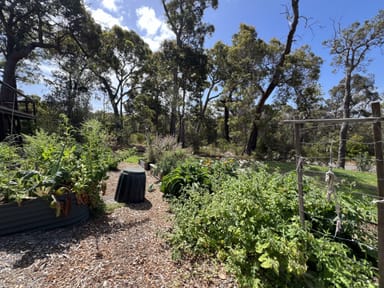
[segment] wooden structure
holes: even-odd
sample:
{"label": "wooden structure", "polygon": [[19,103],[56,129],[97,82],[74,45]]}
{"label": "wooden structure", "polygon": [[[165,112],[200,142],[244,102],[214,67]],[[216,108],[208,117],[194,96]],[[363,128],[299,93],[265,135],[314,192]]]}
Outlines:
{"label": "wooden structure", "polygon": [[3,141],[7,136],[15,134],[20,134],[22,130],[22,126],[25,121],[35,121],[36,117],[36,103],[31,97],[27,96],[16,89],[7,84],[0,80],[0,85],[4,85],[14,93],[14,101],[10,102],[0,101],[0,141]]}
{"label": "wooden structure", "polygon": [[295,143],[298,183],[298,192],[299,212],[300,218],[303,228],[305,228],[304,209],[304,197],[301,183],[303,175],[303,170],[301,166],[301,154],[300,131],[300,125],[307,123],[335,123],[352,122],[356,123],[363,122],[371,122],[373,126],[373,137],[375,148],[376,167],[378,199],[377,203],[378,219],[378,257],[379,279],[379,288],[384,288],[384,158],[383,149],[382,130],[381,123],[384,119],[381,115],[381,107],[379,102],[373,102],[371,105],[373,117],[361,118],[324,119],[287,120],[283,123],[292,123],[295,127]]}

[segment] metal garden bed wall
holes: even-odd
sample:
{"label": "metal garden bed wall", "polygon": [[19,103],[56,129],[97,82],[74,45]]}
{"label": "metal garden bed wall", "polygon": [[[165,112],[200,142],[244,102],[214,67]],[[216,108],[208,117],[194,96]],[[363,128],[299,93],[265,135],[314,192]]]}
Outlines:
{"label": "metal garden bed wall", "polygon": [[75,197],[72,193],[71,198],[71,208],[66,216],[62,215],[56,217],[55,209],[52,209],[48,200],[41,198],[23,201],[20,206],[16,203],[0,204],[0,236],[21,232],[40,230],[47,230],[77,224],[86,221],[89,217],[89,208],[85,205],[78,205]]}

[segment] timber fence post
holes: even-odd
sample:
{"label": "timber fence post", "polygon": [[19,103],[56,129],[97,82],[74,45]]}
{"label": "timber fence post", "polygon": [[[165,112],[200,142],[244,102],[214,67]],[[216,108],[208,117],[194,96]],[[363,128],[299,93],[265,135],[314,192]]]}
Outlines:
{"label": "timber fence post", "polygon": [[[375,148],[376,169],[377,179],[378,192],[379,200],[384,200],[384,174],[383,151],[381,125],[380,119],[373,123],[373,128]],[[377,201],[378,217],[378,257],[379,279],[379,288],[384,288],[384,205],[383,201]],[[376,117],[381,117],[381,108],[379,102],[375,102],[371,104],[373,116]]]}

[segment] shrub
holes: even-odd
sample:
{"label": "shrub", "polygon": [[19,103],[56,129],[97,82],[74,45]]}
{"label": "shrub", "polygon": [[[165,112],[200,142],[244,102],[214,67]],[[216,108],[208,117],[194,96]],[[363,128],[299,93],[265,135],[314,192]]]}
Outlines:
{"label": "shrub", "polygon": [[186,161],[187,157],[187,156],[185,152],[181,149],[175,149],[177,150],[169,151],[165,151],[162,155],[159,160],[156,164],[156,171],[153,172],[157,175],[159,175],[164,176],[168,174],[179,165],[180,165]]}
{"label": "shrub", "polygon": [[129,139],[129,143],[136,144],[144,144],[145,140],[145,135],[142,133],[132,133],[131,135],[130,133]]}
{"label": "shrub", "polygon": [[178,143],[176,138],[172,136],[160,137],[156,136],[153,140],[148,140],[148,143],[146,148],[145,157],[148,162],[153,163],[157,163],[162,157],[163,153],[167,152],[168,151],[174,151],[180,148],[180,146]]}
{"label": "shrub", "polygon": [[177,198],[183,196],[183,198],[188,197],[187,189],[186,188],[192,185],[199,186],[209,191],[211,188],[211,183],[207,167],[201,166],[199,163],[190,161],[179,166],[163,177],[160,189],[164,194],[165,197],[175,197]]}
{"label": "shrub", "polygon": [[[243,287],[374,287],[371,263],[353,256],[353,251],[343,243],[339,243],[325,236],[311,233],[311,222],[307,222],[308,229],[303,229],[300,224],[297,206],[296,178],[294,174],[281,175],[276,173],[271,173],[259,166],[257,172],[247,170],[232,177],[224,176],[222,182],[217,181],[211,194],[201,192],[201,187],[189,186],[183,190],[189,197],[181,201],[172,201],[172,210],[175,214],[175,228],[170,239],[177,254],[208,255],[216,257],[228,265],[228,269],[236,275],[239,283]],[[306,181],[304,185],[306,197],[311,203],[309,213],[331,207],[329,203],[323,205],[324,199],[321,192]],[[180,171],[175,175],[181,175]]]}

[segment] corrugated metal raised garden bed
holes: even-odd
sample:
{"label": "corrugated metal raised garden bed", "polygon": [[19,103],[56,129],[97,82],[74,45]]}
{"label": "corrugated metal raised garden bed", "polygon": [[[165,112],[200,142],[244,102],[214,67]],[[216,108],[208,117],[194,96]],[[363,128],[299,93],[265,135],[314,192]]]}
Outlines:
{"label": "corrugated metal raised garden bed", "polygon": [[77,224],[86,221],[89,217],[89,209],[87,205],[79,204],[74,194],[69,194],[69,195],[57,197],[58,202],[61,203],[62,207],[60,215],[56,215],[56,210],[50,207],[50,201],[45,198],[39,198],[23,201],[19,204],[15,203],[0,204],[0,236],[21,232],[40,230],[47,230]]}

